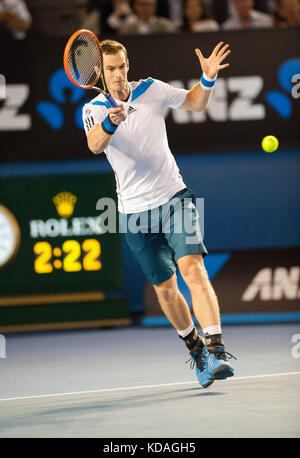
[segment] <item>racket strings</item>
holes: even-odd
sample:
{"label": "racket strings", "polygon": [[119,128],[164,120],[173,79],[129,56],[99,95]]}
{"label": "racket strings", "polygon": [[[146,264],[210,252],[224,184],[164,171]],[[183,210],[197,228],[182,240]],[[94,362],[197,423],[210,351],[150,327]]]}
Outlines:
{"label": "racket strings", "polygon": [[90,40],[82,38],[76,39],[72,47],[69,58],[69,66],[71,66],[75,77],[78,78],[80,84],[89,84],[91,78],[95,72],[95,67],[99,62],[93,59],[93,44]]}
{"label": "racket strings", "polygon": [[68,64],[69,70],[72,76],[80,85],[89,86],[94,85],[98,78],[97,68],[100,74],[101,68],[101,58],[98,46],[89,34],[85,33],[82,33],[76,37],[71,46],[68,55]]}

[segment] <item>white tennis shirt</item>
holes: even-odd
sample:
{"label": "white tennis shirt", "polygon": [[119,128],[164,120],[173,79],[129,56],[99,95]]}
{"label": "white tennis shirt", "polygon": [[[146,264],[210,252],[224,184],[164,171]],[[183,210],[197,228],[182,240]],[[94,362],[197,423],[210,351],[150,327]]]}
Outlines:
{"label": "white tennis shirt", "polygon": [[[175,194],[186,187],[181,176],[177,165],[168,145],[164,114],[167,107],[178,108],[184,101],[188,91],[183,89],[173,87],[166,83],[152,78],[129,83],[130,95],[127,101],[116,101],[124,104],[128,116],[120,125],[112,137],[110,144],[104,151],[115,174],[118,199],[118,210],[122,213],[136,213],[155,208],[167,202]],[[83,106],[83,122],[86,135],[93,124],[101,124],[108,114],[109,105],[105,97],[101,94]]]}

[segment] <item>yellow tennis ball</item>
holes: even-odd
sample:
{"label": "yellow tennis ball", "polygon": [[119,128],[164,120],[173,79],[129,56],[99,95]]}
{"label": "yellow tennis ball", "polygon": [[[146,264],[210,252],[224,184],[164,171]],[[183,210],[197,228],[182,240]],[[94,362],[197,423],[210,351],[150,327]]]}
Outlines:
{"label": "yellow tennis ball", "polygon": [[277,138],[274,136],[270,135],[264,137],[261,144],[264,151],[270,153],[276,150],[277,150],[278,146],[279,146],[279,142]]}

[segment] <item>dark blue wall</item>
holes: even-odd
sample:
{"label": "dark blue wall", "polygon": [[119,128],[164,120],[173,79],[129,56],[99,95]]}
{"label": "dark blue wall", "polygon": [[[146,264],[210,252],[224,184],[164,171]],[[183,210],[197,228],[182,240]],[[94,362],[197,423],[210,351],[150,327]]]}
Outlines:
{"label": "dark blue wall", "polygon": [[177,156],[176,160],[185,181],[195,191],[196,197],[205,197],[205,239],[208,249],[214,250],[295,246],[300,243],[300,151],[278,151],[271,154],[260,152],[255,152],[240,154],[228,154],[185,156]]}

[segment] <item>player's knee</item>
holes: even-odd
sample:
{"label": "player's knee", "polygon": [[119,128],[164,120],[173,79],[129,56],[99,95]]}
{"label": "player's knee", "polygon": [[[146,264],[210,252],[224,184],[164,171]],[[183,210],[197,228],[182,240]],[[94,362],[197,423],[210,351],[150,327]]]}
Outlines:
{"label": "player's knee", "polygon": [[187,286],[193,287],[195,284],[199,287],[205,288],[207,287],[208,277],[206,270],[204,266],[204,265],[199,262],[193,262],[184,268],[185,269],[181,272],[185,282],[189,285]]}

